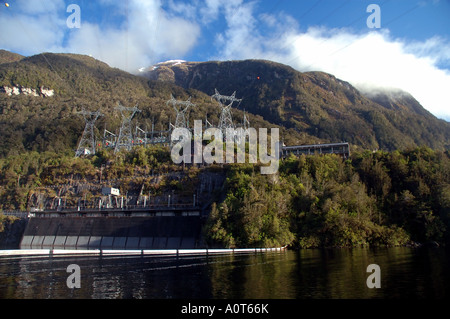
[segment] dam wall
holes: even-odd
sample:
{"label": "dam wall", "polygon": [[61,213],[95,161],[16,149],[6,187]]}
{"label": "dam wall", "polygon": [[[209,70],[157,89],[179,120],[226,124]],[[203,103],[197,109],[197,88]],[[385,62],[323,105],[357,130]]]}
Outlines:
{"label": "dam wall", "polygon": [[25,229],[20,245],[20,249],[73,249],[77,250],[96,249],[112,249],[116,250],[125,249],[193,249],[204,248],[201,242],[201,231],[202,225],[200,216],[178,216],[118,217],[48,217],[30,218]]}

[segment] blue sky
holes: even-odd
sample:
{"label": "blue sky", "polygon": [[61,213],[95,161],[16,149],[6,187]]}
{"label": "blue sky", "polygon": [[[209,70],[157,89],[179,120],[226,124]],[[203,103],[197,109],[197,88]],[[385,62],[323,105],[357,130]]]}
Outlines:
{"label": "blue sky", "polygon": [[[178,59],[193,61],[245,59],[267,59],[290,65],[300,71],[318,70],[330,73],[352,84],[366,93],[372,93],[381,88],[397,88],[410,92],[424,107],[437,116],[450,121],[450,0],[220,0],[195,0],[191,1],[169,0],[97,0],[9,0],[10,8],[2,6],[0,10],[0,48],[10,50],[27,56],[44,52],[70,52],[90,55],[111,65],[132,72],[165,60]],[[377,4],[380,9],[381,28],[369,28],[366,21],[372,13],[365,11],[370,4]],[[70,3],[79,5],[80,28],[68,28],[67,19],[73,12],[66,12]]]}

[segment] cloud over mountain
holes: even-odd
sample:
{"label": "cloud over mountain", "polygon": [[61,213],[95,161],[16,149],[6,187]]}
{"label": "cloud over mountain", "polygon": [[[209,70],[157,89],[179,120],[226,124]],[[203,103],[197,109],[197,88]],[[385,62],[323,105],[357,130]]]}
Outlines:
{"label": "cloud over mountain", "polygon": [[271,60],[287,64],[301,71],[321,71],[328,72],[348,81],[360,89],[368,92],[382,88],[398,88],[412,93],[429,111],[438,116],[450,120],[449,96],[446,88],[450,87],[450,71],[438,65],[450,63],[450,42],[440,37],[434,37],[422,42],[418,41],[410,42],[404,39],[394,38],[386,28],[363,33],[354,31],[350,28],[330,28],[319,26],[310,27],[303,31],[290,14],[271,14],[257,15],[252,2],[231,10],[231,5],[224,5],[223,10],[227,25],[226,29],[217,35],[218,52],[215,58],[223,60],[260,58]]}

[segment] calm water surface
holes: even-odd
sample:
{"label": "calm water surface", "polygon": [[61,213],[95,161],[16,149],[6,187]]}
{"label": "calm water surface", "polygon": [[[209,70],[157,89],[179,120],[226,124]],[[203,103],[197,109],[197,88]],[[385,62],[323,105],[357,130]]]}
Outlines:
{"label": "calm water surface", "polygon": [[[43,298],[122,299],[140,298],[145,299],[205,299],[367,299],[371,298],[390,299],[418,298],[423,299],[442,299],[450,297],[450,250],[441,248],[384,248],[373,249],[308,250],[243,254],[232,254],[216,256],[162,257],[56,257],[22,258],[0,257],[0,298],[29,299]],[[381,289],[369,289],[366,284],[366,280],[369,275],[366,271],[368,264],[379,264],[381,271]],[[81,289],[68,289],[66,281],[70,274],[66,271],[69,264],[78,264],[81,270]]]}

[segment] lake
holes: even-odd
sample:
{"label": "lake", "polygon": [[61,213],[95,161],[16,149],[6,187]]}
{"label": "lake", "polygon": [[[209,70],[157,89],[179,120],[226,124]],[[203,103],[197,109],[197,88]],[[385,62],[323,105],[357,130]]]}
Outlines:
{"label": "lake", "polygon": [[[444,299],[450,296],[450,249],[425,247],[417,248],[396,247],[371,249],[334,249],[247,253],[232,253],[221,255],[165,256],[79,257],[0,257],[0,298],[5,299],[209,299],[415,299]],[[381,288],[368,288],[366,280],[372,274],[366,270],[371,263],[379,266]],[[71,274],[66,268],[72,264],[79,265],[79,288],[68,288],[67,279]]]}

